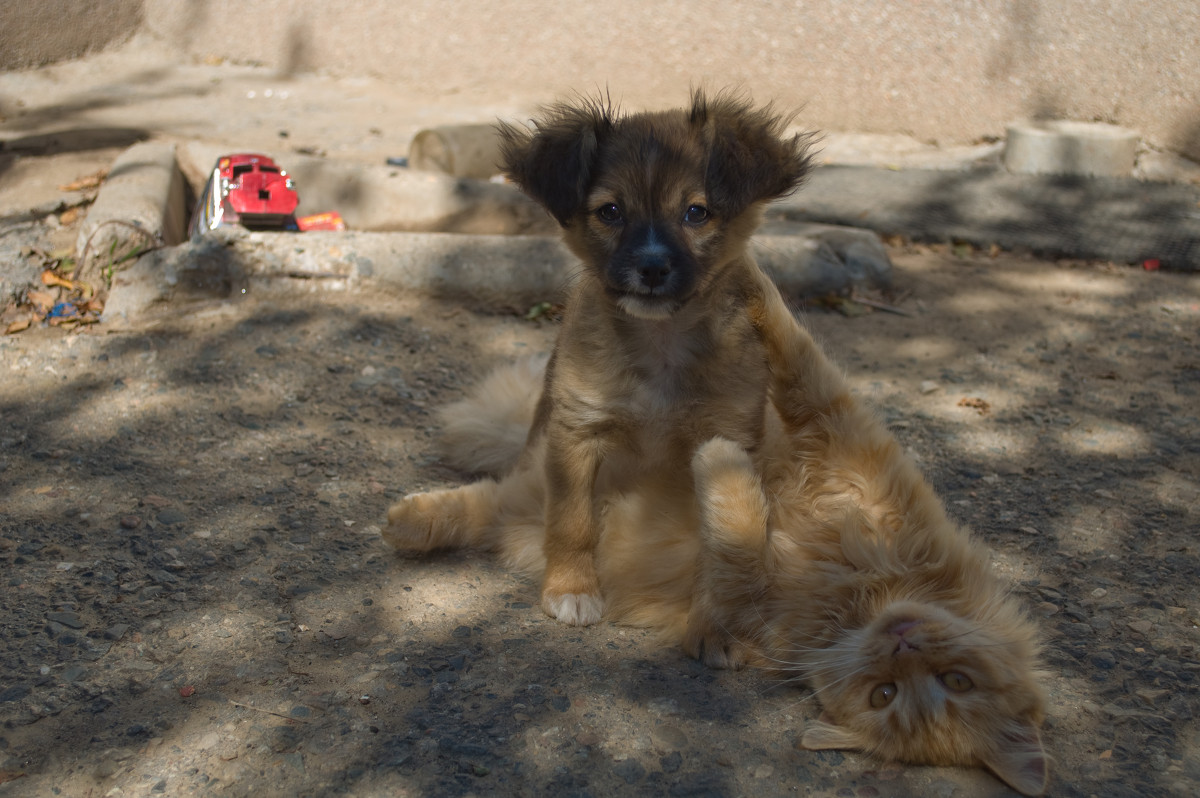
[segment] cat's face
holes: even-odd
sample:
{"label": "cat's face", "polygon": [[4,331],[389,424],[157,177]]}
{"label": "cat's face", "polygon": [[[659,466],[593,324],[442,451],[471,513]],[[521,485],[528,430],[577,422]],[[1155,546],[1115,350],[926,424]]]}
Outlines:
{"label": "cat's face", "polygon": [[965,620],[935,605],[906,601],[887,605],[865,628],[850,631],[821,657],[811,678],[826,714],[806,732],[802,743],[809,748],[860,749],[890,760],[933,765],[984,765],[1021,793],[1041,794],[1046,783],[1046,763],[1038,732],[1042,716],[1042,696],[1032,678],[1034,643],[1016,617],[989,617],[987,622]]}

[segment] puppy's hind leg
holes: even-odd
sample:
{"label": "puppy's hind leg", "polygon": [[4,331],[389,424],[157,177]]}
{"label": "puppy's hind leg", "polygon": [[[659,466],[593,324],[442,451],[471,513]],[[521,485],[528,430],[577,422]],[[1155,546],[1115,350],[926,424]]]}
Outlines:
{"label": "puppy's hind leg", "polygon": [[486,479],[462,487],[408,495],[389,509],[388,522],[382,533],[384,541],[399,551],[427,551],[435,549],[456,548],[482,544],[496,521],[499,506],[500,486],[494,480]]}
{"label": "puppy's hind leg", "polygon": [[686,653],[715,668],[740,668],[745,664],[747,653],[747,634],[755,624],[752,619],[757,618],[757,604],[765,593],[767,584],[765,555],[768,539],[768,507],[761,483],[745,450],[731,441],[716,438],[701,446],[692,462],[701,517],[701,554],[691,610],[683,644]]}

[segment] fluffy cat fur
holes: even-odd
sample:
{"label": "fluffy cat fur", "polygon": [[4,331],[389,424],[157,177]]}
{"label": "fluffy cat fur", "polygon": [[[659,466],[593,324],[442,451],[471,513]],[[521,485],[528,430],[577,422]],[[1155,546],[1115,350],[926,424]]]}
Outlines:
{"label": "fluffy cat fur", "polygon": [[[771,375],[764,447],[752,453],[741,444],[718,436],[702,445],[691,460],[694,490],[681,490],[671,479],[647,480],[609,499],[595,561],[610,621],[656,628],[712,667],[753,664],[811,686],[823,712],[802,734],[804,747],[860,750],[884,759],[917,764],[983,766],[1024,795],[1042,794],[1047,782],[1047,761],[1039,735],[1044,699],[1038,684],[1036,630],[990,566],[988,552],[950,519],[930,487],[875,416],[851,395],[844,381],[774,290],[764,290],[751,315],[766,348]],[[473,546],[497,551],[508,564],[537,576],[543,567],[545,485],[535,470],[516,468],[498,481],[484,481],[460,490],[416,497],[432,531],[429,546]],[[529,415],[540,386],[527,365],[506,369],[446,414],[452,459],[465,468],[491,467],[502,473],[522,456],[513,436],[492,434]],[[463,436],[460,419],[471,418],[472,437]],[[447,513],[462,522],[449,527],[438,523]]]}
{"label": "fluffy cat fur", "polygon": [[[699,444],[719,435],[754,451],[761,441],[768,378],[765,351],[750,321],[749,308],[765,283],[746,249],[765,203],[795,189],[810,169],[807,136],[783,136],[787,119],[726,92],[711,98],[697,90],[689,108],[621,116],[606,101],[586,100],[547,108],[531,130],[501,125],[504,171],[560,223],[566,245],[581,261],[567,301],[559,338],[548,365],[524,453],[512,477],[538,491],[539,527],[544,529],[541,607],[567,624],[590,624],[602,617],[603,597],[594,561],[605,507],[613,496],[656,484],[662,492],[691,497],[690,460]],[[476,501],[495,503],[495,483],[486,481],[451,494],[412,495],[390,509],[384,536],[396,548],[420,550],[460,538],[488,519],[475,513]]]}

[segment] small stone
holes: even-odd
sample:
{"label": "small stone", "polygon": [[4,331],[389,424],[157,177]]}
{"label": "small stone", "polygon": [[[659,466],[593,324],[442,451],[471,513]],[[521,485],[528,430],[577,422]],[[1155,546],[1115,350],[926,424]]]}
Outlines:
{"label": "small stone", "polygon": [[120,623],[114,625],[104,632],[104,638],[108,640],[116,641],[121,639],[128,631],[130,627],[129,624]]}
{"label": "small stone", "polygon": [[46,616],[49,621],[61,624],[72,629],[78,630],[84,628],[85,624],[78,612],[51,612]]}
{"label": "small stone", "polygon": [[932,380],[924,380],[920,383],[919,390],[924,395],[929,395],[935,393],[941,389],[940,385],[936,382]]}
{"label": "small stone", "polygon": [[168,508],[161,511],[156,517],[159,523],[169,526],[184,523],[187,519],[186,515],[174,508]]}
{"label": "small stone", "polygon": [[122,529],[132,530],[137,528],[141,525],[142,521],[141,517],[131,515],[121,517],[119,524]]}
{"label": "small stone", "polygon": [[688,739],[685,733],[678,727],[671,724],[663,724],[651,728],[651,741],[657,749],[664,753],[684,749],[688,744]]}
{"label": "small stone", "polygon": [[31,691],[31,687],[27,685],[18,684],[0,690],[0,703],[4,703],[16,701],[28,695]]}
{"label": "small stone", "polygon": [[1108,592],[1105,588],[1099,587],[1090,592],[1092,597],[1098,599],[1102,598],[1106,596]]}
{"label": "small stone", "polygon": [[1149,634],[1153,629],[1153,622],[1146,620],[1138,620],[1127,623],[1128,628],[1140,634]]}

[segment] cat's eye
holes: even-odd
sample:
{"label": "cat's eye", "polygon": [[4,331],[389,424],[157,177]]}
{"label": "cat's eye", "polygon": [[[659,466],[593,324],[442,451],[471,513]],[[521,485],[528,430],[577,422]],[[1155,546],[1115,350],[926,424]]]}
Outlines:
{"label": "cat's eye", "polygon": [[707,221],[709,217],[709,213],[708,209],[701,205],[694,204],[688,207],[684,215],[684,221],[688,224],[697,226],[702,224]]}
{"label": "cat's eye", "polygon": [[614,203],[608,203],[599,207],[595,212],[598,218],[605,223],[612,224],[618,223],[622,221],[622,213],[619,207]]}
{"label": "cat's eye", "polygon": [[890,704],[897,694],[896,684],[886,683],[875,687],[870,696],[870,705],[875,708],[882,708]]}
{"label": "cat's eye", "polygon": [[940,675],[938,678],[947,688],[956,693],[961,693],[969,691],[974,688],[974,682],[967,676],[959,672],[951,671]]}

